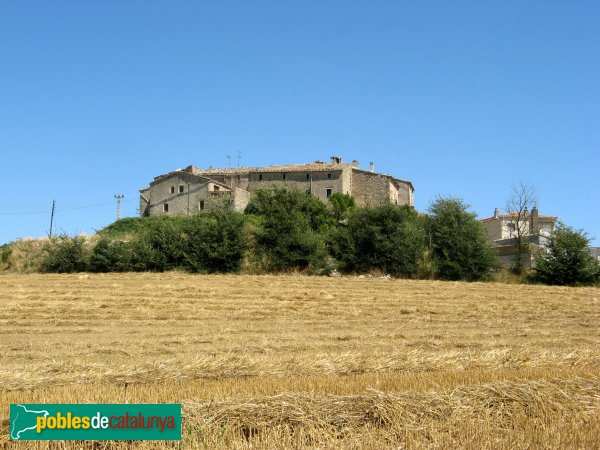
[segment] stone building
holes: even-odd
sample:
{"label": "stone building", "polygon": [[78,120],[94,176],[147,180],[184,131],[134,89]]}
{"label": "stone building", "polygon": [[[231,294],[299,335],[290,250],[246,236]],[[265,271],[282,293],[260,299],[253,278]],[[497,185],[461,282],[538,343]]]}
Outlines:
{"label": "stone building", "polygon": [[368,170],[359,169],[359,162],[344,163],[340,157],[331,157],[331,162],[316,161],[312,163],[293,165],[279,165],[255,168],[202,169],[192,166],[177,170],[155,177],[147,188],[140,190],[140,216],[146,216],[166,214],[171,215],[189,215],[216,205],[225,203],[237,211],[243,211],[249,202],[253,192],[266,187],[281,187],[308,191],[325,202],[332,194],[337,192],[352,195],[359,205],[377,205],[389,202],[399,205],[413,205],[414,188],[411,182],[374,171],[373,162]]}
{"label": "stone building", "polygon": [[541,251],[545,250],[550,234],[554,231],[557,218],[556,216],[543,215],[539,214],[537,207],[533,207],[531,211],[525,210],[520,225],[517,222],[517,213],[500,214],[498,208],[495,209],[493,216],[482,220],[481,221],[486,229],[488,237],[502,264],[509,266],[513,264],[517,261],[518,251],[516,239],[517,237],[517,226],[521,226],[522,234],[529,244],[530,251],[526,257],[526,265],[530,266],[536,251]]}

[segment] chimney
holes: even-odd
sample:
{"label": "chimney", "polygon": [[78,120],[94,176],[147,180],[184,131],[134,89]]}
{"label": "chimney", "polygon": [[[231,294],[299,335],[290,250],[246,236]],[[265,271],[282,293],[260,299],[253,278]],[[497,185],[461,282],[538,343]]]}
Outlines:
{"label": "chimney", "polygon": [[500,214],[500,212],[498,208],[495,208],[494,213],[494,218],[498,218]]}
{"label": "chimney", "polygon": [[338,156],[331,156],[331,164],[334,165],[338,165],[342,163],[342,158]]}
{"label": "chimney", "polygon": [[539,217],[537,205],[532,208],[531,214],[530,227],[530,234],[535,235],[535,234],[539,234]]}
{"label": "chimney", "polygon": [[374,164],[375,163],[371,162],[369,164],[369,170],[370,172],[374,172]]}

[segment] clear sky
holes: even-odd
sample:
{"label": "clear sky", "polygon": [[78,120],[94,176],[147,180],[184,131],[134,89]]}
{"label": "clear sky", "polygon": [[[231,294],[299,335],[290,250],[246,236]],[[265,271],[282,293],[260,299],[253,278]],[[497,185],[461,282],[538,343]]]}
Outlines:
{"label": "clear sky", "polygon": [[0,154],[1,160],[0,243],[27,236],[43,236],[48,230],[52,200],[56,199],[55,231],[91,233],[116,219],[115,194],[124,194],[123,216],[137,215],[138,191],[157,175],[191,164],[205,168],[237,164],[240,151],[242,166],[308,162],[340,154],[347,162],[356,158],[364,169],[373,160],[375,169],[414,182],[416,207],[423,211],[437,195],[461,196],[481,218],[491,216],[495,207],[502,208],[512,186],[521,180],[536,187],[541,214],[558,215],[563,221],[600,239],[600,2],[596,1],[258,1],[5,1],[0,2]]}

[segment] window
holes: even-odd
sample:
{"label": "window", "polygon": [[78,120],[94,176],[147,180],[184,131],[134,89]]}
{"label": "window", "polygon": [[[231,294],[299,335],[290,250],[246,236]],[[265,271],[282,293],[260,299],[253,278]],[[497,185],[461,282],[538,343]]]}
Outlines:
{"label": "window", "polygon": [[171,194],[175,193],[175,186],[171,186],[170,188],[170,192]]}
{"label": "window", "polygon": [[331,179],[332,176],[331,173],[328,173],[328,179]]}
{"label": "window", "polygon": [[180,185],[179,188],[179,193],[183,193],[184,191],[184,185]]}
{"label": "window", "polygon": [[203,200],[202,199],[199,203],[199,208],[200,210],[204,210],[205,208],[205,201]]}
{"label": "window", "polygon": [[332,193],[332,188],[327,188],[326,191],[326,196],[327,198],[331,197]]}
{"label": "window", "polygon": [[220,189],[220,187],[216,185],[215,184],[213,188],[214,192],[218,192]]}
{"label": "window", "polygon": [[169,210],[169,205],[168,203],[164,203],[163,206],[163,212],[168,212]]}
{"label": "window", "polygon": [[263,175],[261,174],[259,174],[259,181],[262,181],[263,179]]}
{"label": "window", "polygon": [[307,180],[310,179],[310,174],[306,174],[306,178]]}
{"label": "window", "polygon": [[286,175],[285,172],[282,176],[284,181],[285,180],[286,180],[287,173]]}

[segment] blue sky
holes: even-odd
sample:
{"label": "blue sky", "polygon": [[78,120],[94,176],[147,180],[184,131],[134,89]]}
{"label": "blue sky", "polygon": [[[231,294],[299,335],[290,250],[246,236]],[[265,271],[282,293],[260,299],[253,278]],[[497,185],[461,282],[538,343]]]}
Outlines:
{"label": "blue sky", "polygon": [[423,211],[437,195],[461,196],[482,219],[503,206],[512,186],[521,180],[536,187],[541,214],[558,215],[563,221],[600,239],[600,3],[596,1],[436,1],[277,1],[201,2],[155,1],[40,2],[0,1],[0,153],[1,159],[0,242],[47,234],[52,200],[57,202],[55,231],[91,233],[115,220],[115,194],[124,193],[123,216],[137,215],[138,193],[154,176],[191,164],[201,167],[228,166],[227,154],[236,166],[239,150],[243,166],[308,162],[338,154],[346,160],[358,159],[364,168],[373,160],[376,169],[414,182],[416,207]]}

